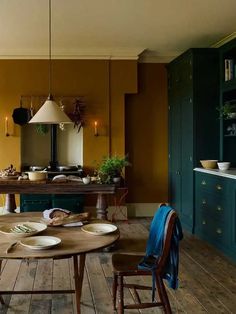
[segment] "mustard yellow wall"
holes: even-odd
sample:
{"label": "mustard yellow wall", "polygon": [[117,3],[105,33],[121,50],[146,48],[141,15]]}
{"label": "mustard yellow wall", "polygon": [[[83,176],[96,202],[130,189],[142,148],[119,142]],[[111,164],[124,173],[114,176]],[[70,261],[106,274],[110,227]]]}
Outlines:
{"label": "mustard yellow wall", "polygon": [[126,150],[129,155],[132,162],[132,167],[126,169],[126,176],[129,189],[128,198],[128,202],[135,203],[147,203],[168,202],[168,128],[167,81],[167,76],[164,64],[138,64],[138,93],[134,95],[130,95],[126,97]]}
{"label": "mustard yellow wall", "polygon": [[[53,60],[52,91],[54,95],[70,96],[83,95],[86,103],[86,124],[83,131],[83,159],[85,168],[93,168],[102,157],[111,154],[123,155],[128,152],[133,166],[126,171],[129,190],[129,202],[158,202],[167,201],[167,91],[165,66],[161,64],[138,64],[134,61],[82,60]],[[19,169],[21,164],[21,128],[15,124],[13,136],[6,137],[4,133],[4,122],[5,116],[10,117],[14,108],[19,107],[20,95],[48,95],[48,60],[0,60],[0,168],[8,167],[11,163]],[[95,138],[93,124],[96,119],[98,123],[99,136]]]}
{"label": "mustard yellow wall", "polygon": [[[86,60],[53,60],[52,69],[52,93],[55,95],[68,96],[79,95],[83,96],[86,104],[86,123],[83,134],[83,161],[85,167],[92,167],[104,156],[115,153],[123,155],[125,150],[124,145],[124,94],[127,92],[137,92],[137,61],[131,61]],[[14,136],[6,137],[4,133],[4,122],[5,116],[11,117],[13,109],[19,106],[21,95],[48,95],[48,60],[0,60],[0,122],[0,143],[1,147],[0,160],[0,168],[6,167],[11,163],[19,169],[21,164],[20,155],[20,126],[14,125]],[[95,138],[93,124],[96,119],[98,122],[99,136]],[[73,108],[66,108],[67,112],[73,110]]]}

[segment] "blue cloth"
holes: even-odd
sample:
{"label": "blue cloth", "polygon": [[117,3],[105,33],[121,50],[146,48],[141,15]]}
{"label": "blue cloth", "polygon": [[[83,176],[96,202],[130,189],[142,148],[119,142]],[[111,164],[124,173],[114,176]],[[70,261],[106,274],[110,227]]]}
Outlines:
{"label": "blue cloth", "polygon": [[[166,220],[169,214],[173,209],[169,206],[161,206],[155,214],[151,224],[150,232],[146,250],[146,255],[139,264],[138,268],[142,270],[148,270],[152,271],[153,275],[153,296],[154,298],[155,282],[155,271],[157,266],[156,262],[158,258],[162,254],[165,231]],[[175,221],[171,242],[170,251],[169,255],[166,262],[165,269],[163,274],[163,278],[166,279],[170,288],[177,289],[178,285],[178,275],[179,253],[179,242],[183,237],[182,229],[180,221],[178,216]]]}

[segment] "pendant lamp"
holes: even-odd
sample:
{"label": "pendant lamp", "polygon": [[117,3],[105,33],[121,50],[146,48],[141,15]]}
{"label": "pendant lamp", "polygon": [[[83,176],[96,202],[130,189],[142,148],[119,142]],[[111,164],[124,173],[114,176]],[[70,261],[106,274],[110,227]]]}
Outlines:
{"label": "pendant lamp", "polygon": [[52,95],[51,92],[51,74],[52,70],[51,53],[51,0],[49,0],[49,95],[46,101],[29,122],[29,123],[50,124],[71,123],[73,122],[69,119],[69,118],[61,109],[54,100]]}

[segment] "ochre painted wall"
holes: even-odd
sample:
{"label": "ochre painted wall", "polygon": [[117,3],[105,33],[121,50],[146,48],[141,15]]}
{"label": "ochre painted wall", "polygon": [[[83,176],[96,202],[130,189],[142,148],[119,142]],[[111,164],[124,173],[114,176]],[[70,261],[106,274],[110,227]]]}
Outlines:
{"label": "ochre painted wall", "polygon": [[[83,158],[84,166],[88,168],[94,167],[95,163],[100,162],[101,158],[113,153],[124,154],[124,93],[132,91],[134,94],[137,90],[137,61],[131,61],[86,60],[53,60],[52,65],[52,93],[55,95],[68,96],[79,95],[83,96],[86,104],[86,124],[83,131]],[[11,117],[13,109],[19,106],[21,95],[48,95],[48,60],[0,60],[0,143],[1,147],[0,160],[0,168],[4,168],[11,163],[19,169],[21,164],[20,155],[20,127],[14,124],[14,136],[6,137],[4,133],[4,122],[5,116]],[[110,135],[114,127],[116,138],[116,143],[112,149]],[[95,138],[93,124],[96,119],[98,122],[99,136]],[[74,108],[66,108],[66,111],[72,111]],[[114,113],[110,116],[110,110]]]}
{"label": "ochre painted wall", "polygon": [[127,201],[131,203],[147,203],[168,202],[168,116],[167,93],[167,76],[166,69],[164,64],[152,64],[144,63],[138,65],[138,93],[134,95],[130,95],[126,96],[126,150],[132,162],[132,167],[126,168],[126,175],[129,191]]}
{"label": "ochre painted wall", "polygon": [[[94,168],[103,157],[110,154],[124,155],[126,151],[129,155],[132,166],[126,172],[129,189],[128,202],[158,202],[167,201],[167,91],[165,66],[161,64],[138,64],[134,61],[82,60],[53,60],[52,75],[52,91],[54,95],[68,96],[79,95],[84,96],[86,107],[86,124],[83,130],[83,155],[84,167],[88,169]],[[11,163],[19,169],[21,162],[21,129],[18,125],[14,125],[14,136],[6,137],[4,133],[4,120],[6,115],[10,118],[14,108],[19,107],[20,95],[48,95],[48,60],[0,60],[0,169],[7,167]],[[98,123],[99,136],[95,138],[93,124],[96,119]],[[67,107],[67,111],[73,109]]]}

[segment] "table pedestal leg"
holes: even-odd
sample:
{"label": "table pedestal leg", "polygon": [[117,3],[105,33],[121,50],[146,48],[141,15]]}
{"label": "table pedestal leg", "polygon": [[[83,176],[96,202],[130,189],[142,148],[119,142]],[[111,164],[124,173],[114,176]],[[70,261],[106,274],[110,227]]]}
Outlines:
{"label": "table pedestal leg", "polygon": [[[2,295],[0,295],[0,302],[3,306],[5,303],[3,299]],[[1,268],[2,264],[2,258],[0,261],[0,275],[2,272]]]}
{"label": "table pedestal leg", "polygon": [[81,297],[82,289],[83,277],[84,273],[85,261],[86,254],[85,253],[81,253],[79,256],[79,266],[78,263],[78,256],[73,256],[74,272],[75,290],[76,305],[77,309],[77,313],[79,314],[81,313],[80,306]]}
{"label": "table pedestal leg", "polygon": [[15,195],[13,194],[6,194],[5,205],[5,210],[10,213],[14,213],[16,208]]}
{"label": "table pedestal leg", "polygon": [[106,195],[105,195],[101,193],[100,192],[97,196],[97,202],[96,206],[97,212],[97,218],[99,219],[108,220],[107,214],[108,210],[107,212],[108,205],[107,202]]}

